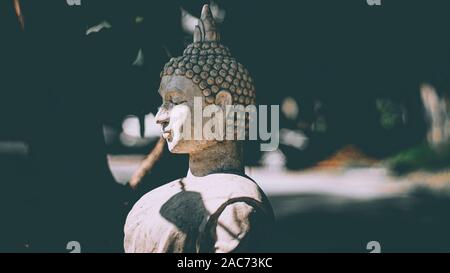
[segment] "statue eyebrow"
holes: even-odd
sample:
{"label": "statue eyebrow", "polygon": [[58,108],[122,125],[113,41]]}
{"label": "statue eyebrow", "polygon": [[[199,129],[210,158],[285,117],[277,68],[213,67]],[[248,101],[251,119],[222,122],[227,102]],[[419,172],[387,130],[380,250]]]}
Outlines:
{"label": "statue eyebrow", "polygon": [[[169,90],[165,92],[166,94],[167,96],[167,94],[171,95],[175,93],[175,94],[179,94],[184,95],[184,92],[180,89],[176,87],[172,87],[174,88],[170,88],[166,89]],[[158,92],[161,96],[161,87],[158,91]]]}
{"label": "statue eyebrow", "polygon": [[166,88],[166,85],[164,85],[164,87],[159,86],[161,87],[158,89],[158,93],[161,94],[161,90],[164,89],[168,89],[169,91],[168,90],[169,94],[171,92],[177,92],[184,93],[183,90],[179,89],[178,87],[174,87]]}

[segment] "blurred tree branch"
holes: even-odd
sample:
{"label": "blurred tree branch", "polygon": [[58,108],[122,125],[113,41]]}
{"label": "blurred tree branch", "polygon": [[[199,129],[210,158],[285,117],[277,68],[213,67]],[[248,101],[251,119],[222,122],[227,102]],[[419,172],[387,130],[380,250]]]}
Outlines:
{"label": "blurred tree branch", "polygon": [[19,23],[22,29],[23,31],[25,27],[25,20],[21,10],[20,1],[21,0],[13,0],[14,7],[16,14],[18,18]]}

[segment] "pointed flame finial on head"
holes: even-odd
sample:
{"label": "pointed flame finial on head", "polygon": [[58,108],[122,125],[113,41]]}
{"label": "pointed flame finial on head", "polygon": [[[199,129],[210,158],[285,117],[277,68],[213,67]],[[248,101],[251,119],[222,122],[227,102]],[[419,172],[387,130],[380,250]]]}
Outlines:
{"label": "pointed flame finial on head", "polygon": [[198,21],[198,23],[194,30],[193,38],[194,42],[220,42],[220,35],[217,30],[212,13],[208,4],[204,5],[201,13],[201,17]]}

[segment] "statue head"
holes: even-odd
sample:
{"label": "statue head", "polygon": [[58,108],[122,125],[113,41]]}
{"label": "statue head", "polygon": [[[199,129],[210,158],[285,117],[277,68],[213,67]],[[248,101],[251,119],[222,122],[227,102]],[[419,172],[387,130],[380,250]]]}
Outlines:
{"label": "statue head", "polygon": [[[210,105],[215,105],[219,107],[225,112],[228,105],[239,105],[246,106],[255,104],[255,90],[252,79],[246,69],[232,57],[228,48],[220,44],[220,36],[217,30],[209,6],[205,5],[202,10],[201,17],[193,33],[193,43],[187,46],[182,56],[170,59],[161,74],[161,82],[159,90],[163,103],[158,112],[156,119],[163,129],[163,136],[166,140],[170,151],[176,153],[192,153],[206,148],[217,143],[218,139],[203,139],[185,138],[182,130],[191,130],[191,136],[195,136],[194,112],[200,109],[193,109],[200,106],[193,101],[201,100],[201,110]],[[239,126],[248,127],[247,117],[230,120],[225,114],[223,118],[228,130],[231,125],[234,129]]]}

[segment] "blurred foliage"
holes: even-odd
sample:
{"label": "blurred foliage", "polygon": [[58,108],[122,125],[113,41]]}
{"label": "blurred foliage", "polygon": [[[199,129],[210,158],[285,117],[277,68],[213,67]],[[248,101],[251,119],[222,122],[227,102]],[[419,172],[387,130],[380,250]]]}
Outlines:
{"label": "blurred foliage", "polygon": [[392,157],[387,160],[389,167],[395,172],[400,175],[405,174],[409,172],[422,169],[423,170],[436,170],[448,167],[450,163],[450,145],[443,146],[438,149],[434,149],[426,143],[407,150],[401,152]]}
{"label": "blurred foliage", "polygon": [[403,115],[401,107],[393,102],[392,100],[386,99],[376,99],[376,107],[380,114],[380,123],[383,128],[387,130],[388,130],[392,129],[398,125],[402,122],[402,115]]}

